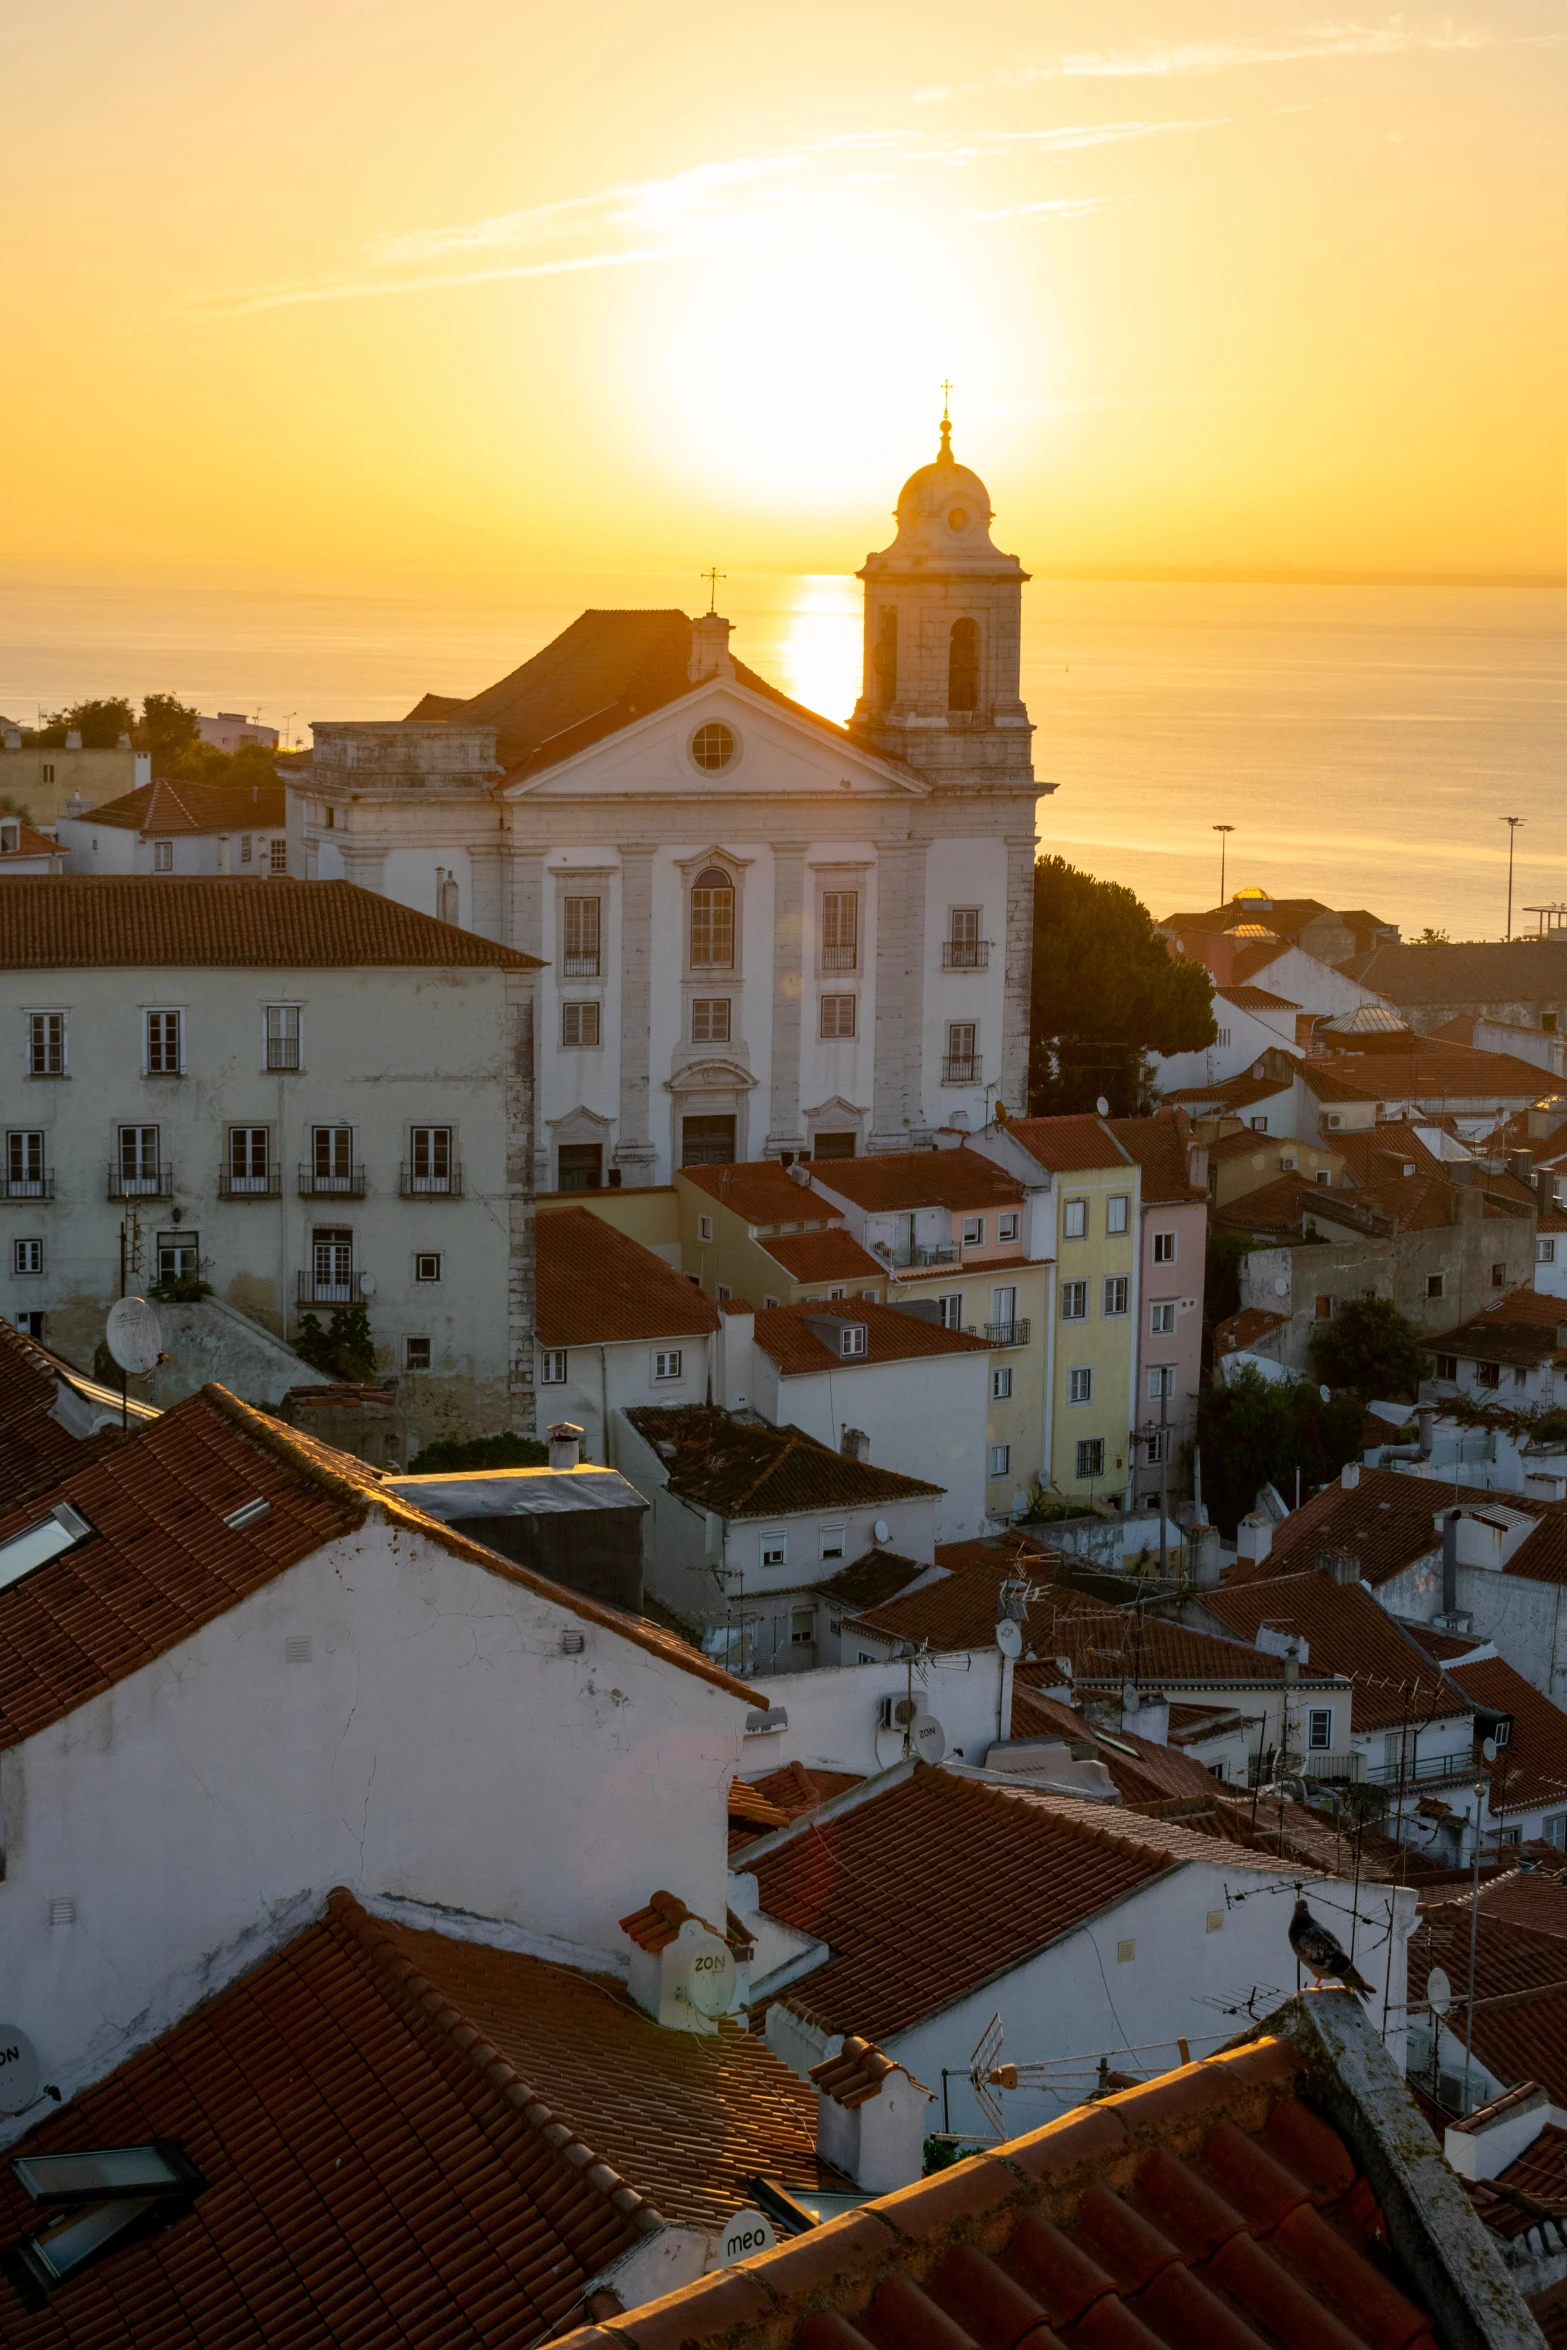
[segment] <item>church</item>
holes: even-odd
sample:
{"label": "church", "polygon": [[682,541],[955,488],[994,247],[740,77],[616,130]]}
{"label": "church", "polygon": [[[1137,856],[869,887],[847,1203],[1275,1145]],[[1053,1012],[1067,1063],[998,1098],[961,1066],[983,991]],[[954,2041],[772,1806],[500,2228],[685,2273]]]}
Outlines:
{"label": "church", "polygon": [[1023,1108],[1028,1049],[1035,802],[1030,721],[1020,695],[1021,562],[994,546],[986,485],[954,457],[945,419],[939,452],[900,491],[893,542],[864,563],[864,691],[846,728],[795,703],[734,657],[729,620],[665,610],[588,611],[516,671],[466,701],[428,693],[400,723],[317,722],[310,770],[291,779],[289,871],[352,882],[540,957],[536,1063],[539,1190],[665,1183],[681,1165],[890,1152],[927,1145],[938,1128],[980,1129],[997,1103]]}

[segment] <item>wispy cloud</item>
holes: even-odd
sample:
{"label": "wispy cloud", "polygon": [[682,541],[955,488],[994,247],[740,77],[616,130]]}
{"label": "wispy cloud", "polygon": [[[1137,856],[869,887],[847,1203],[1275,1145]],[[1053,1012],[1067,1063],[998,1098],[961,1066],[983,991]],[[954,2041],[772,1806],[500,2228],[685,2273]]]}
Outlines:
{"label": "wispy cloud", "polygon": [[1418,51],[1476,51],[1498,46],[1558,46],[1567,35],[1497,36],[1484,27],[1457,24],[1451,17],[1425,23],[1407,20],[1401,13],[1378,23],[1336,20],[1303,26],[1281,36],[1146,45],[1132,48],[1068,52],[998,77],[1003,83],[1022,86],[1043,81],[1077,78],[1169,78],[1212,74],[1246,67],[1324,60],[1383,57]]}

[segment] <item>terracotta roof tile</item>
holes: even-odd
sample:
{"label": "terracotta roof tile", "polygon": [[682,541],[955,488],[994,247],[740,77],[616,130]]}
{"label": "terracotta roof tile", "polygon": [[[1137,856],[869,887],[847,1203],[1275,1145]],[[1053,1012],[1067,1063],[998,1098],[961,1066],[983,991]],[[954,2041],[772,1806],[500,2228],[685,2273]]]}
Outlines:
{"label": "terracotta roof tile", "polygon": [[[75,1434],[60,1413],[67,1413],[84,1429],[118,1411],[118,1400],[77,1373],[7,1321],[0,1319],[0,1493],[8,1510],[32,1492],[44,1490],[124,1441],[120,1428],[112,1423],[85,1434]],[[135,1431],[157,1415],[144,1406],[132,1404],[130,1425]],[[60,1400],[62,1388],[83,1401],[80,1415]]]}
{"label": "terracotta roof tile", "polygon": [[287,822],[286,787],[281,780],[258,783],[210,783],[158,779],[87,811],[82,820],[97,826],[135,830],[145,837],[281,830]]}
{"label": "terracotta roof tile", "polygon": [[1428,947],[1411,944],[1384,945],[1350,959],[1342,968],[1366,987],[1403,1007],[1414,1008],[1452,1004],[1567,999],[1567,947],[1552,941],[1457,943]]}
{"label": "terracotta roof tile", "polygon": [[655,1892],[643,1908],[619,1920],[620,1928],[636,1946],[646,1952],[657,1954],[674,1942],[683,1924],[693,1919],[715,1935],[719,1930],[691,1910],[681,1898],[667,1891],[661,1890]]}
{"label": "terracotta roof tile", "polygon": [[1165,1104],[1187,1106],[1195,1110],[1208,1104],[1238,1115],[1257,1103],[1292,1092],[1294,1079],[1293,1075],[1283,1078],[1256,1078],[1246,1075],[1209,1086],[1174,1088],[1163,1092],[1162,1099]]}
{"label": "terracotta roof tile", "polygon": [[757,1242],[794,1282],[832,1282],[885,1280],[889,1269],[862,1247],[847,1230],[838,1229],[820,1233],[769,1237]]}
{"label": "terracotta roof tile", "polygon": [[1108,1119],[1109,1129],[1142,1169],[1141,1196],[1143,1206],[1183,1204],[1206,1200],[1206,1191],[1191,1184],[1186,1145],[1190,1125],[1185,1113],[1166,1106],[1150,1117]]}
{"label": "terracotta roof tile", "polygon": [[786,1824],[792,1814],[762,1792],[756,1784],[735,1778],[731,1782],[728,1800],[728,1817],[731,1823],[740,1822],[757,1829],[769,1829]]}
{"label": "terracotta roof tile", "polygon": [[1487,1769],[1490,1782],[1489,1808],[1497,1816],[1542,1807],[1567,1809],[1567,1713],[1538,1691],[1504,1660],[1498,1657],[1472,1663],[1448,1662],[1446,1672],[1475,1704],[1511,1716],[1510,1739]]}
{"label": "terracotta roof tile", "polygon": [[1507,1101],[1530,1102],[1546,1090],[1549,1080],[1545,1070],[1511,1055],[1416,1040],[1414,1050],[1356,1052],[1308,1057],[1301,1068],[1302,1079],[1319,1100],[1364,1099],[1417,1102],[1427,1106],[1447,1100],[1494,1102],[1500,1109]]}
{"label": "terracotta roof tile", "polygon": [[[861,1783],[856,1774],[812,1769],[795,1761],[746,1784],[752,1796],[774,1808],[785,1821],[797,1818]],[[771,1829],[740,1822],[731,1808],[730,1851],[735,1852]]]}
{"label": "terracotta roof tile", "polygon": [[662,1259],[588,1209],[571,1207],[552,1210],[536,1218],[537,1332],[541,1346],[558,1348],[711,1334],[719,1326],[716,1307],[699,1288]]}
{"label": "terracotta roof tile", "polygon": [[59,840],[25,823],[18,823],[15,841],[9,847],[0,847],[0,864],[11,857],[32,859],[42,855],[61,856],[62,852]]}
{"label": "terracotta roof tile", "polygon": [[681,1169],[676,1179],[677,1186],[690,1185],[752,1224],[765,1227],[792,1224],[797,1226],[842,1227],[844,1220],[842,1213],[807,1184],[796,1184],[782,1165],[771,1160]]}
{"label": "terracotta roof tile", "polygon": [[[1518,1873],[1482,1885],[1479,1898],[1474,2051],[1487,2068],[1509,2085],[1528,2079],[1540,2081],[1557,2107],[1567,2106],[1567,1885],[1560,1878]],[[1467,2028],[1472,1892],[1443,1888],[1424,1895],[1409,1949],[1410,1983],[1422,1982],[1433,1966],[1440,1965],[1448,1975],[1454,1992],[1446,2028],[1463,2044]]]}
{"label": "terracotta roof tile", "polygon": [[1134,1164],[1131,1153],[1119,1142],[1112,1124],[1088,1113],[1009,1120],[1007,1130],[1039,1164],[1054,1173],[1089,1172]]}
{"label": "terracotta roof tile", "polygon": [[859,2035],[847,2035],[838,2053],[810,2069],[809,2078],[825,2096],[846,2109],[853,2109],[877,2095],[889,2074],[900,2073],[913,2082],[907,2067],[888,2057],[875,2043]]}
{"label": "terracotta roof tile", "polygon": [[[1532,1498],[1361,1466],[1357,1483],[1347,1490],[1336,1480],[1289,1515],[1275,1532],[1271,1554],[1251,1581],[1299,1572],[1321,1552],[1351,1553],[1359,1559],[1361,1578],[1375,1589],[1441,1548],[1440,1516],[1451,1507],[1482,1510],[1498,1505],[1539,1519],[1539,1527],[1510,1558],[1506,1572],[1541,1581],[1567,1582],[1567,1504],[1543,1503]],[[1244,1578],[1233,1570],[1226,1588],[1234,1588]]]}
{"label": "terracotta roof tile", "polygon": [[855,1611],[880,1606],[932,1571],[929,1566],[895,1553],[877,1548],[812,1586],[819,1596],[840,1607]]}
{"label": "terracotta roof tile", "polygon": [[1216,986],[1213,993],[1235,1008],[1256,1011],[1275,1010],[1300,1011],[1299,1004],[1253,985],[1243,983],[1238,985]]}
{"label": "terracotta roof tile", "polygon": [[[831,1369],[850,1377],[863,1368],[892,1361],[947,1355],[989,1353],[987,1342],[892,1306],[858,1298],[826,1304],[807,1302],[758,1311],[755,1320],[755,1343],[775,1361],[784,1376],[800,1375]],[[865,1325],[866,1352],[844,1359],[809,1327],[809,1319],[827,1315]]]}
{"label": "terracotta roof tile", "polygon": [[837,1452],[795,1426],[739,1420],[711,1405],[633,1407],[626,1417],[665,1462],[670,1492],[731,1519],[773,1517],[797,1512],[859,1507],[941,1493],[943,1489]]}
{"label": "terracotta roof tile", "polygon": [[1047,1571],[1057,1560],[1031,1541],[1002,1539],[937,1546],[936,1558],[942,1575],[879,1605],[861,1609],[853,1619],[856,1627],[890,1640],[940,1650],[987,1648],[994,1646],[996,1624],[1002,1612],[1002,1586]]}
{"label": "terracotta roof tile", "polygon": [[1290,1316],[1252,1307],[1242,1309],[1215,1326],[1213,1337],[1213,1350],[1216,1358],[1251,1348],[1272,1330],[1288,1325]]}
{"label": "terracotta roof tile", "polygon": [[[1107,1607],[1062,1586],[1030,1597],[1025,1628],[1026,1647],[1037,1659],[1070,1658],[1077,1682],[1118,1687],[1127,1677],[1161,1688],[1228,1688],[1249,1682],[1268,1684],[1283,1680],[1284,1659],[1253,1647],[1241,1637],[1225,1638],[1160,1619],[1136,1610]],[[1016,1667],[1017,1676],[1038,1686],[1039,1665],[1026,1660]],[[1315,1665],[1303,1668],[1302,1680],[1319,1678]]]}
{"label": "terracotta roof tile", "polygon": [[1471,1711],[1469,1703],[1359,1583],[1343,1584],[1314,1569],[1204,1592],[1202,1605],[1244,1638],[1254,1638],[1263,1625],[1306,1639],[1311,1669],[1337,1673],[1353,1682],[1352,1722],[1357,1733],[1408,1720],[1451,1718]]}
{"label": "terracotta roof tile", "polygon": [[859,1159],[819,1162],[813,1171],[817,1185],[868,1212],[913,1211],[922,1208],[944,1208],[957,1212],[1009,1207],[1024,1199],[1024,1186],[977,1150],[961,1145],[956,1148],[882,1154]]}
{"label": "terracotta roof tile", "polygon": [[348,882],[273,878],[253,888],[237,887],[229,877],[57,875],[11,878],[0,898],[0,969],[235,967],[256,969],[393,967],[538,969],[538,959],[423,915]]}

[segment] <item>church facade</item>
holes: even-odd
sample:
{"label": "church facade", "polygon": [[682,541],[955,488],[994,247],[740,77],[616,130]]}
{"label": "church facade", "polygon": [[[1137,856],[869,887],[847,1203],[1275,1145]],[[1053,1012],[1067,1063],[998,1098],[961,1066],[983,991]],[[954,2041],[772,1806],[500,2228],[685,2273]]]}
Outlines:
{"label": "church facade", "polygon": [[986,486],[952,457],[945,423],[940,454],[903,486],[893,544],[865,562],[865,689],[847,728],[794,704],[732,655],[728,620],[669,612],[589,612],[508,678],[465,702],[429,695],[401,723],[317,723],[311,769],[290,779],[290,872],[347,879],[541,958],[537,1046],[538,1188],[664,1183],[680,1165],[808,1155],[824,1158],[921,1147],[939,1127],[982,1128],[996,1101],[1022,1109],[1027,1063],[1036,795],[1028,715],[1019,696],[1021,563],[994,547]]}

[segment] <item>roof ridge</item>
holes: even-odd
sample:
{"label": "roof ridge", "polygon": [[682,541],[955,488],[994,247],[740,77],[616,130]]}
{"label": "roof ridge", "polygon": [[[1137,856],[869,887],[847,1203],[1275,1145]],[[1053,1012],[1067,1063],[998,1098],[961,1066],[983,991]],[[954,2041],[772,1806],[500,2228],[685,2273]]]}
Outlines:
{"label": "roof ridge", "polygon": [[392,1978],[405,2001],[418,2008],[469,2064],[566,2164],[576,2171],[641,2235],[653,2234],[668,2224],[656,2207],[588,2146],[573,2129],[519,2074],[507,2059],[451,2001],[422,1975],[385,1929],[346,1887],[337,1887],[327,1897],[328,1926],[343,1939],[355,1942],[381,1973]]}

